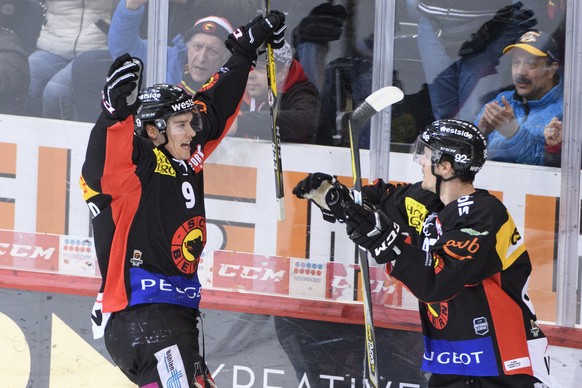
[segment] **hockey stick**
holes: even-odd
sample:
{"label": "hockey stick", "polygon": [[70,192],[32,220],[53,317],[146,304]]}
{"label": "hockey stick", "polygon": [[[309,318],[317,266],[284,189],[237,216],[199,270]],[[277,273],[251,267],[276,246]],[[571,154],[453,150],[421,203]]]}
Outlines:
{"label": "hockey stick", "polygon": [[[271,44],[267,42],[266,59],[266,67],[268,87],[268,100],[270,108],[271,125],[272,133],[272,144],[275,179],[275,186],[277,205],[277,218],[279,222],[285,221],[286,217],[285,212],[284,193],[280,138],[279,130],[276,123],[278,111],[275,101],[277,96],[276,67],[274,57],[274,52]],[[270,0],[265,0],[265,5],[266,17],[270,11]]]}
{"label": "hockey stick", "polygon": [[[348,122],[348,128],[349,132],[353,180],[354,180],[353,190],[354,200],[356,204],[362,204],[362,193],[361,172],[359,148],[359,141],[360,131],[363,125],[375,114],[389,106],[403,99],[404,95],[402,91],[398,88],[393,86],[388,86],[376,91],[366,98],[364,102],[353,111],[350,116]],[[369,268],[366,250],[358,246],[360,268],[362,277],[364,318],[365,322],[366,345],[365,347],[366,353],[366,359],[364,365],[364,379],[368,382],[368,386],[372,388],[378,388],[377,353],[373,322]]]}

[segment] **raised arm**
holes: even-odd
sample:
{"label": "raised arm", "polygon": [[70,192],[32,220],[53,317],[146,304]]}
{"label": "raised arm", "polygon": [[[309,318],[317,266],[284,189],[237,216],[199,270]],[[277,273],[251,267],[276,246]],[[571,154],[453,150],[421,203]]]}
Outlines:
{"label": "raised arm", "polygon": [[118,5],[113,15],[108,35],[108,44],[109,50],[113,58],[115,58],[125,53],[129,53],[131,56],[138,57],[145,61],[147,54],[147,40],[141,38],[139,34],[140,30],[140,26],[145,12],[145,6],[146,0],[121,0]]}

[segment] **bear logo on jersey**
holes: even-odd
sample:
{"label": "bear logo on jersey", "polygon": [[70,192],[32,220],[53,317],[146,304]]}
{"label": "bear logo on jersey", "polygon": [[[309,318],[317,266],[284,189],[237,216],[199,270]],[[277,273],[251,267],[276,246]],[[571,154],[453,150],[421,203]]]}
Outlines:
{"label": "bear logo on jersey", "polygon": [[206,221],[204,217],[198,216],[183,223],[174,234],[171,247],[173,260],[177,268],[184,273],[190,275],[197,271],[201,254],[206,242]]}
{"label": "bear logo on jersey", "polygon": [[448,303],[446,302],[441,302],[439,303],[425,303],[427,310],[427,315],[431,323],[435,328],[439,329],[443,329],[447,325],[448,321],[449,314]]}
{"label": "bear logo on jersey", "polygon": [[217,72],[208,79],[202,86],[199,91],[200,92],[202,92],[208,90],[214,86],[217,82],[219,78],[220,77],[218,72]]}

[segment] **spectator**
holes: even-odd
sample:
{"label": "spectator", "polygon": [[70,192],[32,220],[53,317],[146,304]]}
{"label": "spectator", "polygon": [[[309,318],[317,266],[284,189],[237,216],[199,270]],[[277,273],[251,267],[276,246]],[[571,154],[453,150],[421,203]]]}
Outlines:
{"label": "spectator", "polygon": [[[0,113],[5,114],[15,114],[28,113],[28,107],[25,103],[27,94],[27,90],[30,80],[28,57],[22,46],[18,37],[11,30],[0,27]],[[26,110],[22,109],[26,106]]]}
{"label": "spectator", "polygon": [[563,108],[563,94],[562,81],[558,70],[559,66],[558,59],[559,47],[553,38],[545,32],[529,31],[522,35],[516,43],[506,47],[502,53],[511,53],[512,59],[511,70],[515,89],[499,93],[495,99],[484,105],[475,122],[488,138],[488,151],[490,160],[537,165],[544,165],[544,128],[553,118],[561,115]]}
{"label": "spectator", "polygon": [[296,50],[296,54],[297,58],[301,63],[308,78],[318,89],[321,92],[324,85],[324,77],[326,58],[329,51],[330,42],[339,40],[343,31],[343,24],[347,17],[347,11],[342,5],[338,4],[334,5],[326,2],[314,7],[307,16],[303,18],[293,31],[293,45]]}
{"label": "spectator", "polygon": [[[210,16],[197,20],[186,33],[176,35],[168,47],[167,56],[167,67],[166,82],[172,84],[178,84],[192,95],[224,62],[229,54],[223,43],[229,33],[233,32],[233,28],[226,19],[215,16]],[[141,24],[145,11],[144,5],[148,0],[121,0],[115,10],[109,32],[109,50],[113,58],[125,53],[144,60],[144,64],[147,68],[147,40],[141,38],[139,34]]]}
{"label": "spectator", "polygon": [[[276,67],[277,93],[277,125],[280,131],[280,137],[282,142],[312,143],[315,129],[319,115],[319,94],[316,87],[307,79],[299,62],[292,58],[292,51],[290,46],[287,42],[281,49],[274,50]],[[271,139],[271,125],[270,106],[268,100],[268,87],[265,56],[260,56],[256,68],[250,73],[246,89],[246,97],[237,120],[237,131],[231,131],[232,136],[261,139]]]}
{"label": "spectator", "polygon": [[102,89],[101,84],[104,76],[113,62],[108,49],[101,50],[92,50],[82,53],[73,60],[72,69],[72,92],[74,108],[76,115],[75,120],[86,122],[95,122],[101,112],[100,103],[102,96]]}
{"label": "spectator", "polygon": [[46,9],[45,22],[42,28],[37,43],[37,49],[29,55],[29,61],[31,78],[29,90],[29,106],[31,115],[62,119],[75,119],[75,115],[72,94],[72,62],[79,54],[91,50],[107,48],[107,32],[115,0],[45,0]]}
{"label": "spectator", "polygon": [[[100,113],[99,102],[101,99],[101,89],[99,86],[103,78],[113,61],[108,48],[102,50],[94,50],[83,53],[74,60],[72,69],[73,77],[73,93],[76,115],[76,119],[80,121],[90,122],[94,122]],[[221,9],[214,4],[214,0],[208,1],[204,4],[197,1],[179,0],[172,0],[169,5],[169,32],[172,37],[189,29],[192,27],[191,15],[202,8],[206,11]],[[145,9],[142,17],[138,34],[144,36],[144,25],[147,25],[147,10]],[[195,90],[197,85],[193,85],[191,89]]]}
{"label": "spectator", "polygon": [[197,20],[192,27],[185,33],[184,38],[187,49],[187,63],[181,79],[180,86],[188,92],[192,94],[201,87],[226,59],[229,54],[225,49],[223,44],[224,40],[228,34],[232,33],[233,29],[226,19],[214,16],[210,16]]}
{"label": "spectator", "polygon": [[[339,57],[327,63],[327,58],[331,43],[341,39],[344,31],[344,23],[349,25],[354,22],[348,19],[348,12],[343,5],[324,2],[311,9],[308,15],[304,17],[293,31],[293,43],[296,50],[295,55],[304,69],[306,76],[318,89],[320,93],[320,105],[321,109],[314,137],[314,143],[324,145],[349,146],[346,123],[347,115],[352,109],[360,104],[371,93],[372,83],[372,60],[371,55],[373,42],[372,37],[365,39],[363,54],[360,49],[354,51],[354,55]],[[360,147],[369,149],[370,139],[370,122],[364,125],[360,133]],[[347,35],[346,41],[350,39],[353,35]]]}
{"label": "spectator", "polygon": [[407,7],[411,15],[418,19],[418,47],[428,85],[432,109],[435,118],[457,118],[473,121],[483,104],[491,99],[500,90],[510,85],[511,79],[508,69],[499,65],[502,49],[512,42],[528,29],[533,27],[537,22],[533,17],[533,12],[528,9],[524,9],[521,2],[514,3],[510,0],[472,1],[460,0],[444,1],[434,0],[407,0]]}
{"label": "spectator", "polygon": [[2,0],[0,4],[0,25],[14,32],[19,38],[22,46],[28,55],[36,50],[38,38],[45,19],[45,11],[44,0]]}
{"label": "spectator", "polygon": [[544,147],[544,165],[552,167],[560,167],[561,163],[562,145],[562,138],[563,122],[558,117],[554,117],[544,129],[545,144]]}

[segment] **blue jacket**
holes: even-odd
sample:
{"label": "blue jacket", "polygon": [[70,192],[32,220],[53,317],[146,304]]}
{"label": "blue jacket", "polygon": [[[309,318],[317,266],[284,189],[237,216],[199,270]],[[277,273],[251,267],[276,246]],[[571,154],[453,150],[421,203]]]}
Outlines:
{"label": "blue jacket", "polygon": [[[544,148],[545,140],[543,132],[545,127],[553,117],[561,118],[563,110],[563,86],[561,78],[559,83],[551,89],[539,100],[528,101],[527,104],[523,103],[522,98],[516,95],[514,90],[499,93],[493,101],[497,101],[501,105],[503,95],[507,99],[514,110],[519,127],[515,135],[508,139],[496,131],[490,133],[487,139],[488,160],[535,165],[544,165]],[[483,106],[475,122],[477,126],[484,110]]]}
{"label": "blue jacket", "polygon": [[[126,53],[139,58],[144,62],[144,66],[147,66],[147,40],[141,38],[139,34],[141,24],[145,10],[145,6],[141,6],[136,10],[127,9],[125,5],[125,1],[120,1],[113,15],[108,35],[108,42],[109,50],[113,58]],[[166,82],[172,84],[179,84],[181,80],[187,60],[187,49],[182,35],[178,34],[173,39],[167,50],[167,63]]]}

